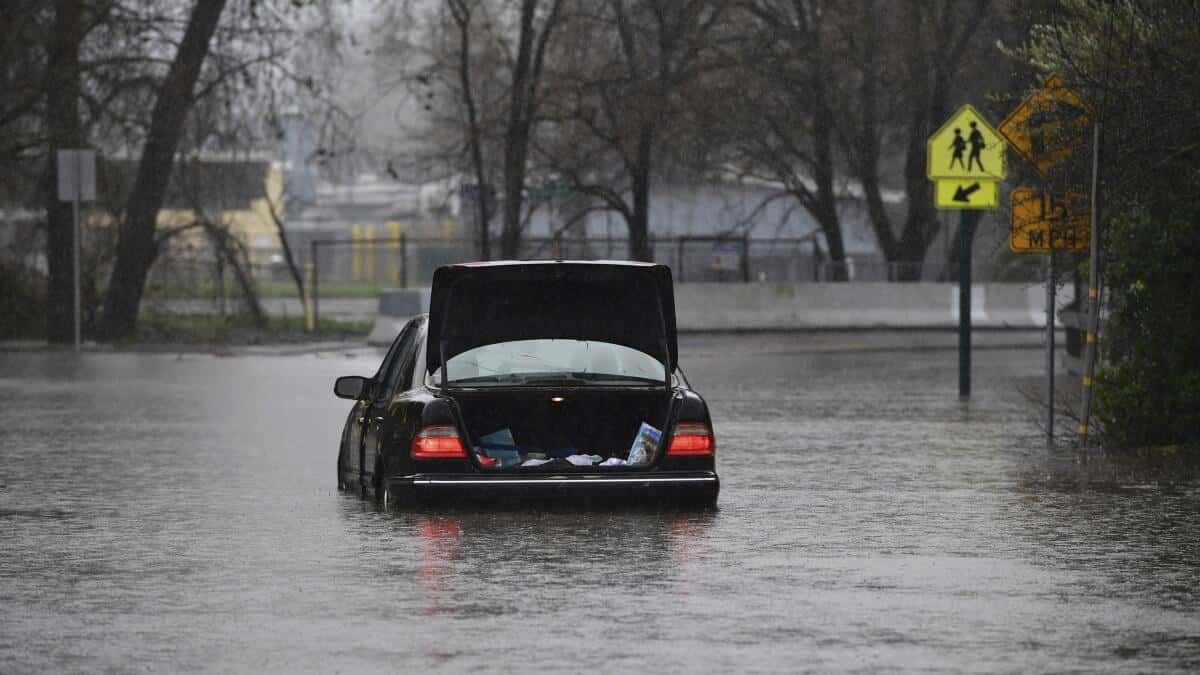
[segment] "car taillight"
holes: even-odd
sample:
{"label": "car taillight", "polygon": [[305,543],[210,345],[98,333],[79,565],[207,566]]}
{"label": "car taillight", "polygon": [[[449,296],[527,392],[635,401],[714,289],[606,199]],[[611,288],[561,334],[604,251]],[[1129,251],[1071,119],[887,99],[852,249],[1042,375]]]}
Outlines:
{"label": "car taillight", "polygon": [[705,423],[681,422],[676,425],[675,431],[667,451],[667,456],[705,456],[713,454],[714,442],[712,433]]}
{"label": "car taillight", "polygon": [[456,429],[453,425],[433,425],[422,428],[413,438],[410,451],[411,457],[415,459],[447,459],[466,458],[467,454]]}

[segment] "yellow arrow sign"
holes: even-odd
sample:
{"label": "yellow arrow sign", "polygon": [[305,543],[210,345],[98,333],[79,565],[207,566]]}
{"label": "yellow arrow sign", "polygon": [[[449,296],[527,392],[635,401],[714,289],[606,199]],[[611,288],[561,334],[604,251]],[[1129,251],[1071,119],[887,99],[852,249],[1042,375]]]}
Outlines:
{"label": "yellow arrow sign", "polygon": [[1003,179],[1007,174],[1004,139],[971,105],[964,105],[940,128],[929,138],[927,146],[927,176],[931,179],[951,178],[956,179],[983,179],[991,181]]}
{"label": "yellow arrow sign", "polygon": [[1028,97],[999,125],[998,130],[1013,146],[1015,150],[1042,174],[1054,165],[1064,159],[1085,142],[1087,126],[1090,122],[1088,111],[1074,92],[1062,86],[1062,79],[1053,75],[1045,80],[1042,88]]}
{"label": "yellow arrow sign", "polygon": [[1011,193],[1011,214],[1010,249],[1015,252],[1048,252],[1054,250],[1083,251],[1088,248],[1090,241],[1090,209],[1084,194],[1070,191],[1063,198],[1034,188],[1015,188]]}
{"label": "yellow arrow sign", "polygon": [[934,197],[935,207],[939,209],[993,209],[997,207],[998,201],[997,181],[978,179],[937,179],[935,183]]}

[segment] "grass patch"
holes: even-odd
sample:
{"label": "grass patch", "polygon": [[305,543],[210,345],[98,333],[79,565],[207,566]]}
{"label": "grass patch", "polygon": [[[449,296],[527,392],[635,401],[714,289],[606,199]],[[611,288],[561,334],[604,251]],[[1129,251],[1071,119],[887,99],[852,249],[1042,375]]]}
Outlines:
{"label": "grass patch", "polygon": [[372,325],[371,321],[344,321],[322,317],[313,333],[305,332],[305,320],[301,317],[270,317],[263,328],[256,327],[250,319],[243,315],[220,316],[213,314],[176,314],[160,312],[143,312],[139,318],[138,337],[132,342],[143,343],[203,344],[268,344],[353,339],[360,339],[368,333]]}

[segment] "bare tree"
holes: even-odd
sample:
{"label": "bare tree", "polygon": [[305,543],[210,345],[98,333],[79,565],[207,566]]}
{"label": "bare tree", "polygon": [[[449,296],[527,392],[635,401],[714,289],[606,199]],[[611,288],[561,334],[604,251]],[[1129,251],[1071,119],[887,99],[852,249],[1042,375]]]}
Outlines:
{"label": "bare tree", "polygon": [[475,89],[472,79],[472,47],[471,38],[473,30],[472,22],[477,4],[468,0],[450,0],[449,7],[457,29],[459,49],[458,60],[458,73],[461,99],[466,115],[466,140],[476,185],[474,204],[477,210],[479,258],[483,260],[490,260],[490,200],[491,188],[487,179],[487,167],[485,163],[483,147],[483,131],[477,106]]}
{"label": "bare tree", "polygon": [[[503,206],[503,226],[501,238],[501,254],[507,258],[518,258],[522,225],[522,205],[532,133],[537,120],[547,46],[561,16],[563,0],[521,0],[516,51],[512,58],[507,121],[504,131],[503,173],[504,177]],[[538,21],[539,6],[544,7],[544,16]]]}
{"label": "bare tree", "polygon": [[[838,3],[824,0],[756,0],[738,4],[745,27],[744,38],[738,42],[739,75],[733,86],[742,88],[743,96],[729,90],[718,99],[729,102],[713,125],[726,143],[725,170],[739,178],[752,178],[781,185],[816,221],[826,241],[829,258],[837,264],[845,260],[845,248],[837,198],[836,125],[835,114],[838,82],[835,20]],[[834,280],[845,280],[846,271],[842,264],[834,267]]]}
{"label": "bare tree", "polygon": [[136,180],[128,200],[115,263],[106,298],[102,331],[108,337],[130,336],[135,330],[138,311],[146,277],[157,253],[155,242],[156,221],[174,162],[175,153],[182,134],[184,120],[193,100],[195,86],[226,0],[198,0],[192,9],[182,41],[167,74],[159,88],[147,138],[141,154]]}
{"label": "bare tree", "polygon": [[[980,37],[979,28],[992,16],[989,0],[909,0],[894,15],[883,11],[877,0],[860,0],[843,6],[849,19],[841,23],[840,42],[846,46],[845,71],[840,79],[847,84],[835,119],[843,121],[837,132],[851,173],[861,184],[871,224],[882,253],[889,262],[901,263],[898,276],[901,280],[919,279],[920,265],[940,228],[933,202],[932,187],[926,175],[926,143],[929,136],[949,116],[952,100],[985,95],[987,77],[980,77],[981,65],[964,72],[971,56],[994,48],[994,43]],[[881,173],[888,149],[885,142],[889,137],[899,139],[903,160],[903,184],[907,198],[906,213],[899,230],[884,205]]]}
{"label": "bare tree", "polygon": [[547,169],[566,179],[575,190],[598,200],[607,208],[620,214],[629,228],[629,257],[642,261],[654,258],[649,236],[650,193],[652,180],[664,167],[660,165],[670,139],[683,136],[687,91],[712,64],[708,59],[716,53],[709,39],[715,36],[724,12],[724,3],[707,0],[610,0],[591,12],[581,12],[572,19],[571,39],[563,39],[562,70],[556,74],[552,109],[546,114],[555,127],[540,143],[540,152]]}

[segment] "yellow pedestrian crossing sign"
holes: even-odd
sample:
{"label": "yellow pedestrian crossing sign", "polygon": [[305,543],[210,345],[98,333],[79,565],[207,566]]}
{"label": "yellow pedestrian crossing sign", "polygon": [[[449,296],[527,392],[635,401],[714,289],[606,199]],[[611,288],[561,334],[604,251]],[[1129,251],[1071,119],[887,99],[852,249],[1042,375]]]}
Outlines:
{"label": "yellow pedestrian crossing sign", "polygon": [[927,146],[927,177],[933,180],[944,179],[977,179],[983,181],[996,181],[1004,179],[1007,173],[1005,154],[1006,141],[970,104],[963,106],[929,138]]}

